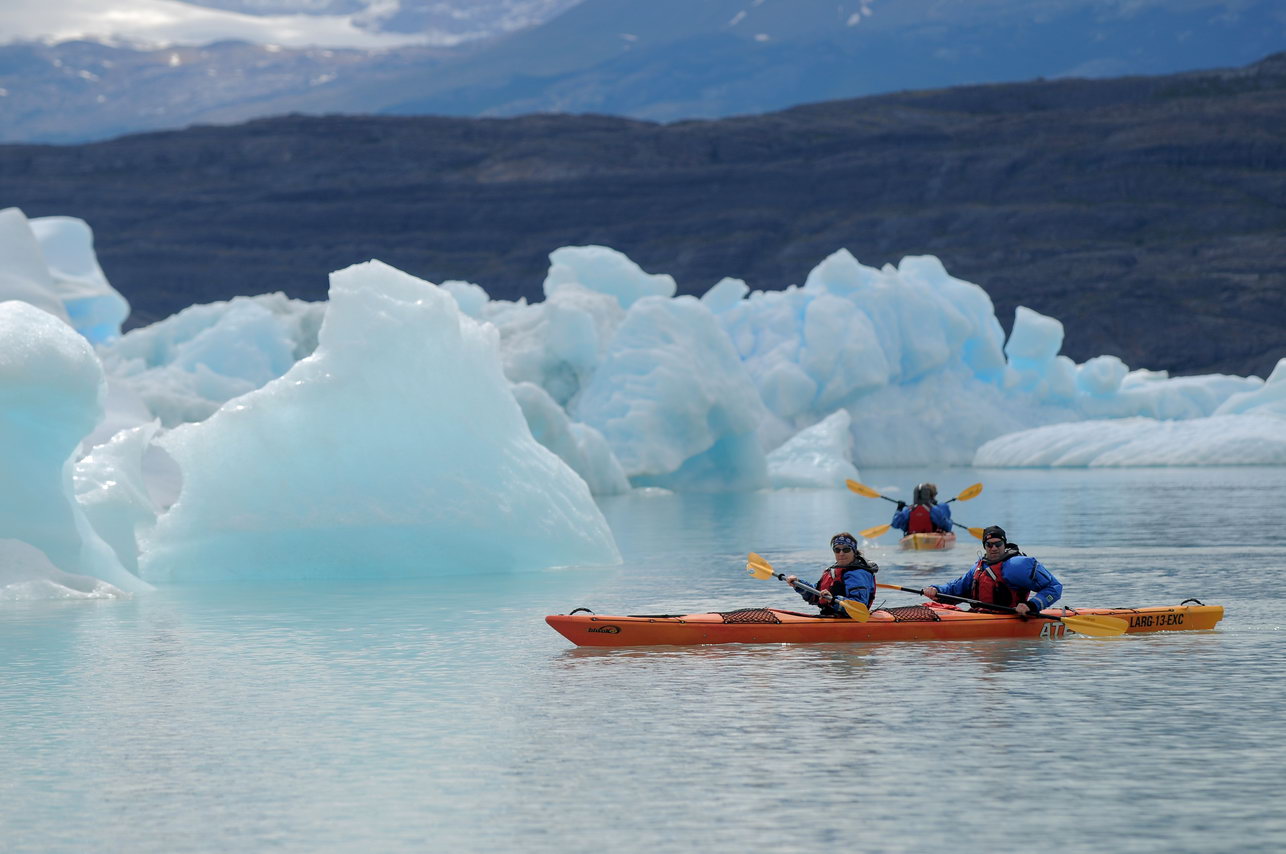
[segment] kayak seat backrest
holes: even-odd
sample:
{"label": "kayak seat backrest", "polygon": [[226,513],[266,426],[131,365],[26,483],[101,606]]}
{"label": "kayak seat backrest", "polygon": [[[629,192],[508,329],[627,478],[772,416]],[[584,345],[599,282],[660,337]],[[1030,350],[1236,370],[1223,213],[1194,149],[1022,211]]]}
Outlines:
{"label": "kayak seat backrest", "polygon": [[781,623],[780,619],[770,610],[762,608],[753,608],[727,612],[720,612],[723,623]]}

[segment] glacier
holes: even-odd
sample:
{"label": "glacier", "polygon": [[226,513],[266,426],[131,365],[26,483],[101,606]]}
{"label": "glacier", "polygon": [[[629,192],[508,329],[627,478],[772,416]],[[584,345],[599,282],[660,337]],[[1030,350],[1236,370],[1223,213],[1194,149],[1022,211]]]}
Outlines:
{"label": "glacier", "polygon": [[47,563],[25,559],[24,591],[40,567],[105,584],[63,584],[57,589],[123,596],[163,583],[249,578],[405,577],[476,565],[520,569],[619,562],[620,555],[593,497],[642,488],[706,491],[841,487],[863,467],[931,465],[1032,466],[1286,465],[1286,358],[1267,378],[1225,376],[1170,377],[1163,371],[1133,370],[1109,353],[1078,364],[1063,355],[1060,321],[1019,306],[1008,339],[983,288],[950,275],[935,256],[913,256],[875,270],[840,248],[808,271],[803,283],[763,292],[726,277],[700,297],[678,296],[673,277],[645,271],[620,251],[600,246],[555,247],[539,302],[492,300],[482,285],[462,280],[431,284],[372,260],[332,274],[330,299],[314,304],[270,293],[191,307],[155,324],[121,333],[129,306],[97,267],[89,224],[71,217],[29,219],[12,207],[0,213],[0,394],[6,399],[0,462],[28,490],[0,506],[0,535],[36,549]]}

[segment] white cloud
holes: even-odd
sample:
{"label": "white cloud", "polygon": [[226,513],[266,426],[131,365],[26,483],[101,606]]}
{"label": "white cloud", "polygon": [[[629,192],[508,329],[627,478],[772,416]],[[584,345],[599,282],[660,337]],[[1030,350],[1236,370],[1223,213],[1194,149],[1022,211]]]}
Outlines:
{"label": "white cloud", "polygon": [[223,40],[235,40],[292,47],[318,46],[364,48],[385,48],[417,43],[452,44],[461,38],[443,33],[397,34],[370,33],[356,26],[356,19],[369,16],[369,10],[358,16],[321,16],[300,14],[257,16],[199,7],[171,0],[6,0],[0,15],[0,42],[29,41],[61,42],[81,39],[136,46],[161,47],[176,45],[201,45]]}

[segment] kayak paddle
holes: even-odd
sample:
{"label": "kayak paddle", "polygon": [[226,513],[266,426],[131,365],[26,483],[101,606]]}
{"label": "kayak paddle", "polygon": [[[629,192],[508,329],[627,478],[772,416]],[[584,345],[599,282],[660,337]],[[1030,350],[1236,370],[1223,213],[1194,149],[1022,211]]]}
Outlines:
{"label": "kayak paddle", "polygon": [[[784,581],[786,578],[785,574],[775,572],[774,567],[757,553],[749,553],[746,569],[754,577],[764,579],[775,577]],[[869,609],[863,604],[849,599],[835,598],[831,601],[837,604],[856,622],[866,622],[870,617]],[[793,586],[806,590],[820,597],[822,592],[797,580]]]}
{"label": "kayak paddle", "polygon": [[[1096,615],[1081,615],[1051,616],[1040,613],[1029,613],[1029,617],[1060,621],[1072,630],[1085,635],[1106,637],[1124,634],[1128,628],[1128,622],[1116,617]],[[939,593],[941,599],[957,602],[965,602],[1017,614],[1016,608],[985,603],[978,600]],[[895,585],[878,583],[876,587],[897,590],[924,595],[923,590]]]}
{"label": "kayak paddle", "polygon": [[[880,498],[898,504],[898,499],[888,497],[861,483],[848,479],[845,484],[851,491],[867,497]],[[953,501],[967,501],[977,496],[983,489],[983,484],[975,483],[944,503],[949,503]],[[891,527],[890,523],[866,529],[858,533],[865,539],[874,539],[885,534]],[[964,528],[979,540],[983,540],[983,529],[964,526],[953,521],[954,526]]]}
{"label": "kayak paddle", "polygon": [[[872,488],[848,478],[845,483],[850,490],[865,497],[880,498],[895,503],[899,503],[899,499],[892,498],[881,494]],[[975,483],[944,503],[949,503],[953,501],[967,501],[977,496],[983,489],[983,484]]]}

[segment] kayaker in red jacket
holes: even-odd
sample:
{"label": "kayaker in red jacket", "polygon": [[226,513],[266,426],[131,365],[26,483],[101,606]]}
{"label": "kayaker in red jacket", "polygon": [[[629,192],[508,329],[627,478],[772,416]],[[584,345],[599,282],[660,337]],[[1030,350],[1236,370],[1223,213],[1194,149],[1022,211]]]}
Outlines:
{"label": "kayaker in red jacket", "polygon": [[964,597],[1010,608],[1023,615],[1050,607],[1062,594],[1062,585],[1039,561],[1021,553],[1017,545],[1008,542],[1006,532],[997,525],[984,528],[983,536],[984,556],[959,578],[945,585],[928,587],[923,590],[924,595],[933,600],[943,597]]}
{"label": "kayaker in red jacket", "polygon": [[[847,598],[870,607],[876,588],[874,573],[878,571],[878,565],[867,561],[858,550],[856,540],[851,533],[843,532],[831,537],[831,547],[834,554],[834,563],[825,570],[815,587],[824,594],[820,597],[808,591],[795,587],[800,596],[810,603],[819,607],[823,616],[847,617],[848,613],[834,603],[836,598]],[[790,575],[784,580],[793,587],[798,579],[796,575]]]}

